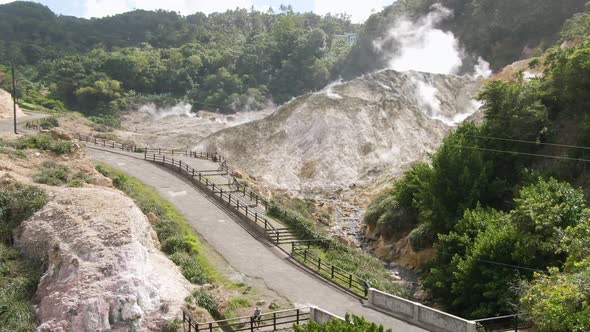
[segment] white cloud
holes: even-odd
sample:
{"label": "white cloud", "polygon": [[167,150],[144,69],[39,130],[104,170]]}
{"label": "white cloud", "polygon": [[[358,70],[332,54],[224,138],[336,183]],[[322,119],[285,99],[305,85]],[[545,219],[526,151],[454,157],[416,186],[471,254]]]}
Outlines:
{"label": "white cloud", "polygon": [[136,9],[154,10],[161,9],[179,12],[185,15],[192,14],[199,11],[204,13],[221,12],[238,7],[243,8],[249,8],[254,4],[254,0],[216,0],[212,1],[206,0],[169,0],[165,1],[155,0],[85,0],[85,17],[100,17],[117,14]]}
{"label": "white cloud", "polygon": [[343,0],[315,0],[313,11],[318,14],[323,14],[330,13],[335,14],[344,12],[352,16],[351,20],[355,23],[363,23],[372,13],[381,11],[384,7],[390,5],[397,0]]}
{"label": "white cloud", "polygon": [[126,1],[120,0],[85,0],[85,12],[84,16],[88,18],[95,17],[101,17],[118,14],[128,11],[132,9]]}

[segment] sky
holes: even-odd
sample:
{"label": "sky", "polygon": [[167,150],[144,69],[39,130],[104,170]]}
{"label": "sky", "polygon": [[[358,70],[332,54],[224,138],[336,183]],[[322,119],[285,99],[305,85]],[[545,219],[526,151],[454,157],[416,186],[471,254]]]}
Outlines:
{"label": "sky", "polygon": [[[162,9],[176,11],[186,15],[200,11],[206,13],[217,12],[238,7],[249,8],[253,6],[259,10],[266,10],[270,7],[277,8],[282,4],[290,5],[297,11],[307,12],[312,11],[318,14],[334,13],[345,13],[351,15],[353,23],[363,23],[372,12],[378,12],[384,7],[394,2],[395,0],[278,0],[157,0],[37,0],[37,2],[44,4],[59,14],[81,17],[102,17],[116,14],[136,9],[144,9],[149,10]],[[13,0],[0,0],[0,4],[11,2]]]}

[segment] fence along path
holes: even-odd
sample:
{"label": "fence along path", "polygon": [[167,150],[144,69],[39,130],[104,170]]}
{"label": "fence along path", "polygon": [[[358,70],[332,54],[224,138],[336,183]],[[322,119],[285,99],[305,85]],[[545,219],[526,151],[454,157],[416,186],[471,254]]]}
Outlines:
{"label": "fence along path", "polygon": [[311,319],[310,314],[311,308],[307,307],[284,310],[267,313],[262,313],[259,320],[251,316],[201,323],[196,320],[189,311],[183,309],[182,321],[186,331],[191,332],[240,331],[275,331],[281,329],[289,329],[296,325],[304,325]]}
{"label": "fence along path", "polygon": [[163,155],[149,154],[145,152],[144,159],[170,168],[210,191],[218,200],[242,215],[245,219],[263,230],[270,241],[289,254],[293,259],[302,264],[319,277],[326,279],[350,294],[367,300],[370,285],[367,281],[357,276],[353,272],[345,270],[313,254],[308,248],[313,244],[323,244],[325,240],[298,240],[293,233],[279,222],[266,214],[266,209],[257,204],[243,191],[232,191],[224,190],[220,183],[227,180],[225,171],[220,169],[216,174],[204,173],[195,169],[195,167],[211,167],[210,162],[180,155],[174,157]]}

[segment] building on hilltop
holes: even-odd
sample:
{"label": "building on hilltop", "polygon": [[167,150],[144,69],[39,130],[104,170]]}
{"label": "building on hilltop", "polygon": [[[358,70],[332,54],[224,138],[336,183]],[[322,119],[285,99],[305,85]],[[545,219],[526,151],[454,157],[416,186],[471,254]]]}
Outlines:
{"label": "building on hilltop", "polygon": [[358,39],[358,35],[355,33],[346,33],[342,35],[334,35],[334,38],[337,39],[341,39],[346,41],[349,46],[351,46],[357,43]]}

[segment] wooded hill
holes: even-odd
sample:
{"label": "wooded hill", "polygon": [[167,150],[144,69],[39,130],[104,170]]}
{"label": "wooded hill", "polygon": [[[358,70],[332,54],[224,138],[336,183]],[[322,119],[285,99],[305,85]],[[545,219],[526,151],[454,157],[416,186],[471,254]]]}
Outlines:
{"label": "wooded hill", "polygon": [[[319,89],[339,77],[350,78],[385,66],[385,59],[374,51],[373,41],[384,34],[394,22],[402,16],[416,18],[429,12],[434,0],[400,0],[379,13],[373,15],[361,26],[353,25],[345,14],[320,16],[312,13],[295,13],[288,7],[282,6],[279,12],[265,12],[241,9],[207,15],[200,13],[182,16],[174,12],[138,10],[100,19],[86,19],[57,15],[44,5],[18,1],[0,6],[0,65],[14,61],[18,64],[21,84],[18,95],[28,106],[39,105],[47,109],[73,109],[88,114],[113,114],[138,101],[188,101],[198,108],[229,112],[263,108],[269,98],[276,103],[282,103],[296,96]],[[518,0],[508,1],[486,0],[442,0],[442,4],[453,10],[456,15],[443,23],[443,28],[451,30],[463,41],[468,53],[484,56],[496,69],[519,58],[524,47],[551,46],[559,37],[558,33],[564,20],[583,8],[584,0]],[[360,34],[359,42],[353,46],[334,36],[349,32]],[[5,69],[0,68],[0,84],[9,86]],[[398,45],[388,45],[390,52],[395,52]]]}

